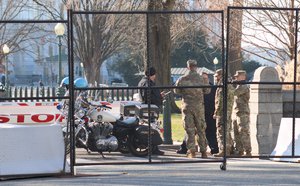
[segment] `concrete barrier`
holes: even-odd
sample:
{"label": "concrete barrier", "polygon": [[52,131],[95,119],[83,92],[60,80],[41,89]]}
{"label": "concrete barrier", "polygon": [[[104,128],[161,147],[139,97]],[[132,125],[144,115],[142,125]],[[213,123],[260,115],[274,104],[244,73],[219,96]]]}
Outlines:
{"label": "concrete barrier", "polygon": [[[276,146],[271,154],[271,155],[276,156],[292,156],[292,129],[293,123],[292,118],[282,118],[281,120],[279,132],[277,140]],[[296,156],[300,156],[300,118],[296,118],[295,121],[295,143],[294,148],[295,146],[295,151],[294,155]],[[300,161],[300,158],[273,158],[270,160],[279,161],[298,162]]]}
{"label": "concrete barrier", "polygon": [[62,173],[64,164],[64,142],[62,134],[61,126],[57,124],[45,125],[27,125],[1,124],[0,127],[0,176],[4,176],[36,174],[47,174]]}
{"label": "concrete barrier", "polygon": [[[61,113],[56,107],[59,103],[57,102],[0,102],[0,176],[10,176],[17,175],[59,173],[63,172],[64,160],[64,142],[62,134],[61,124],[66,122],[64,117],[60,117]],[[112,107],[112,113],[120,115],[120,103],[124,104],[131,101],[116,101],[111,104],[107,102],[103,103]],[[65,170],[66,171],[70,170],[69,169],[68,165]]]}

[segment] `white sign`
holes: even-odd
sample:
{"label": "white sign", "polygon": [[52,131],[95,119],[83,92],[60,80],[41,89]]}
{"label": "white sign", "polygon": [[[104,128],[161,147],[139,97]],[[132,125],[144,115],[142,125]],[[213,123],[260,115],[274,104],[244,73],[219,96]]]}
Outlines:
{"label": "white sign", "polygon": [[55,123],[55,121],[59,118],[60,118],[59,122],[63,122],[64,118],[65,117],[60,117],[61,113],[56,107],[58,104],[58,102],[29,102],[25,103],[21,102],[1,102],[0,105],[0,124],[39,124],[43,123],[44,124],[48,124]]}
{"label": "white sign", "polygon": [[[60,103],[56,102],[0,102],[0,124],[21,124],[19,125],[28,124],[46,124],[61,123],[65,123],[65,117],[61,115],[61,112],[55,107]],[[118,116],[120,115],[120,104],[135,103],[140,103],[135,101],[114,101],[113,103],[109,103],[104,101],[100,101],[100,103],[108,106],[112,108],[111,113]]]}

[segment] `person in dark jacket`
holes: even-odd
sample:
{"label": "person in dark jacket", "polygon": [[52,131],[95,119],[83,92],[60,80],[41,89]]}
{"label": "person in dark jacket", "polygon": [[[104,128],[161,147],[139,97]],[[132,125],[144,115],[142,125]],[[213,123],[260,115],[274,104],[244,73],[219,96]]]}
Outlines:
{"label": "person in dark jacket", "polygon": [[[151,87],[155,86],[156,72],[155,68],[153,67],[151,67],[148,72],[146,69],[145,74],[146,75],[142,78],[138,84],[139,87],[148,87],[148,81],[149,83],[149,87]],[[162,105],[162,97],[159,89],[151,89],[150,92],[150,104],[153,104],[157,106],[161,109]],[[147,91],[149,90],[145,89],[140,89],[139,92],[142,98],[143,103],[148,104]]]}
{"label": "person in dark jacket", "polygon": [[[215,102],[215,97],[216,87],[212,87],[211,90],[212,91],[208,94],[204,95],[205,114],[205,120],[207,124],[206,132],[206,136],[208,141],[208,144],[211,150],[211,154],[215,154],[219,153],[219,149],[217,140],[216,131],[216,120],[213,118],[215,107],[213,103]],[[212,85],[214,84],[210,83],[208,84]]]}
{"label": "person in dark jacket", "polygon": [[[145,75],[140,81],[138,84],[139,87],[151,87],[155,86],[156,72],[155,68],[154,67],[150,67],[148,71],[146,68],[145,73]],[[162,96],[159,89],[151,89],[150,92],[150,104],[153,104],[159,107],[160,111],[162,108]],[[147,94],[148,90],[146,89],[140,89],[139,92],[141,96],[142,100],[142,101],[144,104],[148,104],[148,96]],[[158,155],[162,155],[165,153],[157,148],[159,147],[157,146],[153,146],[152,153]]]}

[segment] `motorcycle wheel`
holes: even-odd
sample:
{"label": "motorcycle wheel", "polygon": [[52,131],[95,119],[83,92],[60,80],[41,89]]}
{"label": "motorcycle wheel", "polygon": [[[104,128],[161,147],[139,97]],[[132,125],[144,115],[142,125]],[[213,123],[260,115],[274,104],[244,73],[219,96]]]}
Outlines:
{"label": "motorcycle wheel", "polygon": [[148,155],[148,147],[143,145],[139,145],[137,140],[134,136],[130,136],[128,146],[129,149],[132,154],[138,157],[143,157]]}
{"label": "motorcycle wheel", "polygon": [[85,148],[87,147],[88,137],[87,131],[83,128],[81,128],[78,133],[76,137],[76,141],[75,143],[77,148]]}

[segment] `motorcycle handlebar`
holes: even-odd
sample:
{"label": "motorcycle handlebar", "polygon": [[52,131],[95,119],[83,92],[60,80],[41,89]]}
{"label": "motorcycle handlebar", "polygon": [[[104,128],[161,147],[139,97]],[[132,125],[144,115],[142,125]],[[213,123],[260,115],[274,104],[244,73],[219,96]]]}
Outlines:
{"label": "motorcycle handlebar", "polygon": [[102,105],[100,106],[108,109],[112,109],[112,107],[106,105]]}
{"label": "motorcycle handlebar", "polygon": [[101,103],[101,105],[97,105],[93,104],[90,103],[89,105],[93,107],[98,107],[108,109],[112,109],[112,107],[106,105],[102,105]]}

